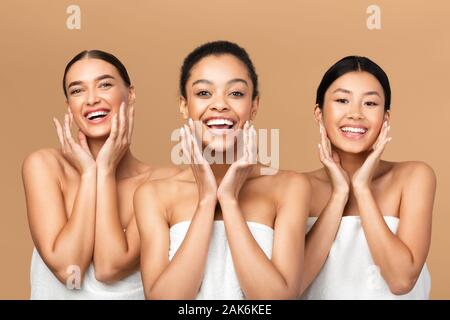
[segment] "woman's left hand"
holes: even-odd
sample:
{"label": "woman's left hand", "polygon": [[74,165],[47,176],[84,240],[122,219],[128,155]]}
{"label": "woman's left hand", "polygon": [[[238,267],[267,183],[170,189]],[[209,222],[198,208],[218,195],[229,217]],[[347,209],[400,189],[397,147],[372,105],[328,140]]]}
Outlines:
{"label": "woman's left hand", "polygon": [[242,158],[232,164],[225,175],[218,188],[217,193],[217,197],[219,201],[230,200],[237,200],[240,190],[247,179],[253,167],[257,162],[256,139],[256,132],[253,126],[247,121],[244,126],[243,131],[243,138],[244,142]]}
{"label": "woman's left hand", "polygon": [[373,146],[373,151],[369,155],[361,167],[353,174],[352,181],[352,185],[354,190],[360,190],[365,188],[369,188],[374,173],[380,160],[381,155],[384,150],[387,143],[391,141],[392,138],[387,136],[390,128],[386,120],[383,125],[377,140]]}
{"label": "woman's left hand", "polygon": [[123,101],[119,109],[119,113],[113,116],[110,135],[99,152],[96,159],[98,170],[103,170],[109,172],[115,172],[118,164],[123,156],[130,146],[133,127],[134,113],[134,107],[132,106],[128,108],[128,112],[125,111],[125,104]]}

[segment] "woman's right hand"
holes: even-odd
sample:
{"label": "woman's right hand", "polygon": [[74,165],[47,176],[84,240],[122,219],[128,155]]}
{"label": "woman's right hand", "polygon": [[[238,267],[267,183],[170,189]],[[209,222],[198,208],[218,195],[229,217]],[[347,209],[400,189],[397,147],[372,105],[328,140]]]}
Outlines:
{"label": "woman's right hand", "polygon": [[63,127],[55,117],[53,119],[57,132],[63,155],[78,171],[81,175],[87,173],[91,173],[96,171],[96,163],[87,143],[86,136],[79,129],[78,134],[79,144],[74,140],[71,133],[71,128],[73,120],[73,116],[69,108],[67,113],[64,118],[64,123]]}
{"label": "woman's right hand", "polygon": [[199,145],[196,135],[195,126],[192,119],[189,119],[188,125],[184,125],[181,129],[181,138],[183,155],[190,166],[196,181],[199,193],[199,201],[208,200],[217,201],[217,188],[218,188],[216,180],[209,163],[207,161],[203,156],[201,147]]}
{"label": "woman's right hand", "polygon": [[325,167],[328,175],[332,183],[333,192],[338,192],[348,194],[350,186],[350,181],[349,177],[347,173],[342,167],[340,163],[340,158],[337,152],[332,149],[331,143],[327,135],[326,130],[321,120],[319,122],[320,129],[320,133],[321,141],[318,146],[319,148],[319,152],[320,160]]}

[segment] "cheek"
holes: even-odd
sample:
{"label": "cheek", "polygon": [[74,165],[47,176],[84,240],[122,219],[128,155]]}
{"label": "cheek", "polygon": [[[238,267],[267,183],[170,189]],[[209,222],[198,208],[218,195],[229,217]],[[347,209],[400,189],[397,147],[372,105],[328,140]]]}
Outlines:
{"label": "cheek", "polygon": [[232,108],[233,111],[238,115],[240,119],[245,119],[250,118],[251,113],[253,104],[253,100],[241,99],[243,100],[230,101],[229,104]]}
{"label": "cheek", "polygon": [[70,97],[67,102],[68,102],[68,105],[71,111],[74,115],[80,112],[81,112],[83,104],[84,99],[80,96],[76,97]]}
{"label": "cheek", "polygon": [[101,98],[113,105],[117,105],[119,107],[122,101],[128,101],[128,90],[117,86],[105,91],[99,91],[98,94]]}
{"label": "cheek", "polygon": [[207,101],[200,99],[195,99],[195,98],[189,100],[187,110],[188,108],[189,117],[196,119],[200,117],[206,110],[208,106],[209,105]]}
{"label": "cheek", "polygon": [[367,112],[365,115],[366,119],[370,122],[371,126],[374,131],[379,132],[384,122],[384,113],[379,112],[374,110],[373,112]]}

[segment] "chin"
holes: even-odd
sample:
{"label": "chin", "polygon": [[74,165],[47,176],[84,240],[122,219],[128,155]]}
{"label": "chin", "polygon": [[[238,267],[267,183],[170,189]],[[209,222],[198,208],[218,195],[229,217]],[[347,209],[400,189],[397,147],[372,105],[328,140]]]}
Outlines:
{"label": "chin", "polygon": [[354,154],[358,154],[363,153],[369,151],[369,148],[364,144],[363,144],[357,143],[359,144],[350,145],[348,144],[344,146],[337,146],[335,147],[344,152]]}
{"label": "chin", "polygon": [[110,130],[107,128],[96,128],[83,133],[89,138],[94,139],[108,138],[110,133]]}
{"label": "chin", "polygon": [[213,141],[204,143],[204,147],[217,152],[225,152],[228,150],[234,150],[234,143],[227,143],[223,141],[217,141],[218,139],[215,141]]}

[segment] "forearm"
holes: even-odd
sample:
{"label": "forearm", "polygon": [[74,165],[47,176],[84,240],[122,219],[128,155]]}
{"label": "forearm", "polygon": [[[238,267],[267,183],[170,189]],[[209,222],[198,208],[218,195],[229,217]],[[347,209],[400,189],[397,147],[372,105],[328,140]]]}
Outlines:
{"label": "forearm", "polygon": [[382,275],[388,284],[393,293],[406,293],[412,287],[420,272],[420,269],[409,248],[390,230],[381,213],[369,188],[361,188],[354,191],[361,217],[362,224],[372,257],[375,263],[380,269]]}
{"label": "forearm", "polygon": [[215,204],[216,200],[207,200],[198,204],[187,233],[182,243],[173,257],[164,270],[151,287],[146,290],[146,297],[149,299],[195,299],[198,293],[203,278],[204,270],[208,254],[210,240],[213,227]]}
{"label": "forearm", "polygon": [[327,258],[332,245],[335,239],[342,217],[343,212],[348,198],[348,192],[333,192],[326,206],[322,211],[314,224],[306,236],[305,241],[305,256],[304,269],[300,291],[302,294],[306,288],[310,285],[320,271]]}
{"label": "forearm", "polygon": [[52,252],[53,259],[57,268],[58,277],[61,281],[68,276],[67,271],[67,267],[74,265],[79,267],[82,274],[86,270],[92,260],[94,241],[95,217],[96,189],[96,176],[95,172],[89,172],[81,176],[78,190],[74,202],[71,214],[67,222],[64,227],[58,235],[53,245]]}
{"label": "forearm", "polygon": [[119,209],[116,180],[114,172],[99,170],[97,176],[97,194],[96,217],[94,256],[94,262],[97,275],[105,281],[110,280],[110,277],[124,269],[130,269],[136,267],[138,261],[132,261],[127,257],[130,253],[126,235],[122,227],[119,214]]}
{"label": "forearm", "polygon": [[293,284],[289,284],[269,258],[266,255],[254,238],[246,222],[238,204],[238,200],[228,200],[220,202],[228,240],[236,273],[239,280],[240,286],[245,295],[246,299],[287,299],[297,297],[298,291]]}

